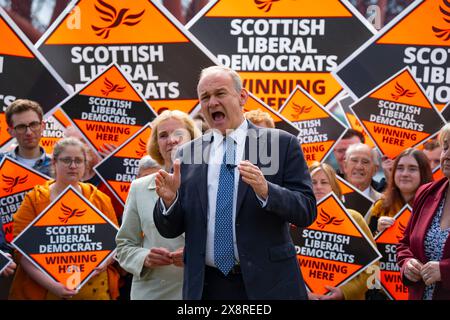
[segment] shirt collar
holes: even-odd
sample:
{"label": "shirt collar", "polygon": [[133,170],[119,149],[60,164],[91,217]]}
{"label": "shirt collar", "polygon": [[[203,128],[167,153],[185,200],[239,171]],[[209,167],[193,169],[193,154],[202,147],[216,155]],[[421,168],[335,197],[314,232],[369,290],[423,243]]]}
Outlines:
{"label": "shirt collar", "polygon": [[[44,147],[39,146],[40,150],[40,155],[38,160],[36,161],[43,161],[48,157],[43,148]],[[18,153],[19,149],[19,146],[16,146],[13,151],[10,155],[11,156],[15,159],[17,160],[18,156],[19,157]]]}
{"label": "shirt collar", "polygon": [[[239,146],[244,145],[248,130],[248,124],[247,120],[244,119],[242,123],[234,130],[229,134],[229,137],[233,139],[236,143]],[[216,146],[222,143],[224,136],[217,130],[213,130],[213,141],[215,146]]]}

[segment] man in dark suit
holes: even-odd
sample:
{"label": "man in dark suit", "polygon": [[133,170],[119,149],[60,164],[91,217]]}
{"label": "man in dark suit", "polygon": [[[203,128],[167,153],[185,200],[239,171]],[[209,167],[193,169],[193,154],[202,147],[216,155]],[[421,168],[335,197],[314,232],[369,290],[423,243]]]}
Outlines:
{"label": "man in dark suit", "polygon": [[160,169],[156,178],[156,190],[160,198],[154,210],[154,221],[160,233],[165,237],[172,238],[185,232],[184,274],[183,299],[303,299],[307,297],[294,246],[289,231],[291,223],[299,227],[308,227],[316,218],[316,202],[311,186],[311,182],[299,143],[295,136],[279,130],[258,128],[243,118],[243,111],[248,95],[237,72],[225,67],[215,66],[204,69],[201,74],[197,89],[203,113],[212,131],[182,147],[175,162],[172,175]]}

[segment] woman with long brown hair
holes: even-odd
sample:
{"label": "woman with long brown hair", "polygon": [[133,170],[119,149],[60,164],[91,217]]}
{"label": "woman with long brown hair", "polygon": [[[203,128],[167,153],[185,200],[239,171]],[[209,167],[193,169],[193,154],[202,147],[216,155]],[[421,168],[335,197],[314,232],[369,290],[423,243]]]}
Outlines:
{"label": "woman with long brown hair", "polygon": [[381,199],[377,201],[368,216],[368,221],[369,227],[373,233],[380,232],[389,227],[394,223],[394,217],[405,204],[412,204],[416,192],[420,186],[432,181],[432,174],[429,162],[425,154],[420,150],[409,148],[398,155],[395,160],[393,165],[392,174],[390,175],[387,188]]}

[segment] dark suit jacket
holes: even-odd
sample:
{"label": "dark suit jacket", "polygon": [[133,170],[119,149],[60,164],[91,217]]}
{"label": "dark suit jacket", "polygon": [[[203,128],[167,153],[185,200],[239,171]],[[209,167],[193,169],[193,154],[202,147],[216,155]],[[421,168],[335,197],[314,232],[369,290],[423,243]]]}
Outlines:
{"label": "dark suit jacket", "polygon": [[[252,188],[239,179],[235,224],[238,252],[247,295],[251,299],[306,299],[306,293],[295,250],[289,231],[290,222],[299,227],[308,227],[316,218],[316,201],[312,190],[310,177],[297,137],[279,130],[258,128],[249,122],[249,132],[247,136],[244,156],[246,160],[251,160],[253,156],[257,165],[261,168],[265,168],[264,157],[256,157],[257,153],[272,155],[271,159],[279,158],[279,167],[276,173],[265,175],[269,185],[269,195],[266,207],[262,208]],[[178,199],[169,215],[163,215],[158,201],[154,211],[154,220],[157,228],[164,237],[173,238],[185,232],[185,261],[183,295],[184,299],[201,299],[204,281],[206,236],[207,236],[207,164],[186,164],[188,155],[202,153],[208,158],[213,134],[209,133],[183,147],[180,154],[182,159],[181,172],[181,185],[178,195]],[[258,147],[253,149],[255,142],[259,142]],[[270,142],[279,135],[278,141]],[[192,151],[197,147],[197,152]]]}
{"label": "dark suit jacket", "polygon": [[[424,185],[417,191],[413,207],[413,214],[405,231],[404,237],[397,246],[397,260],[401,269],[402,281],[408,287],[409,297],[410,300],[421,300],[425,289],[425,285],[423,281],[413,282],[409,281],[404,275],[404,271],[406,263],[409,259],[414,258],[424,264],[428,261],[425,254],[424,247],[424,239],[441,200],[448,187],[449,183],[448,179],[445,177],[440,180]],[[442,258],[440,262],[441,281],[436,283],[433,299],[437,300],[441,299],[450,300],[450,237],[448,237],[444,247]]]}

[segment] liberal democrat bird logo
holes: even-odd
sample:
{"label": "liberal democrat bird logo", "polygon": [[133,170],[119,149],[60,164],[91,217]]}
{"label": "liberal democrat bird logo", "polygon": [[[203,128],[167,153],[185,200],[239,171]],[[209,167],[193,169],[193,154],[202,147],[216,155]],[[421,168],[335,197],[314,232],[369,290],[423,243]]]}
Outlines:
{"label": "liberal democrat bird logo", "polygon": [[391,96],[396,100],[403,96],[408,97],[412,97],[417,93],[410,91],[412,90],[406,89],[397,82],[396,83],[395,88],[396,94],[392,93]]}
{"label": "liberal democrat bird logo", "polygon": [[123,86],[118,86],[120,85],[116,84],[113,83],[105,77],[104,83],[106,88],[106,90],[103,90],[102,88],[101,92],[106,96],[107,96],[112,92],[123,92],[123,90],[127,87]]}
{"label": "liberal democrat bird logo", "polygon": [[63,203],[61,203],[61,211],[63,212],[63,216],[60,216],[58,217],[61,222],[66,223],[68,222],[68,220],[74,217],[80,217],[84,215],[86,210],[87,209],[83,210],[76,209],[72,210],[71,208],[67,206]]}
{"label": "liberal democrat bird logo", "polygon": [[143,157],[146,152],[146,143],[141,139],[140,138],[138,144],[139,150],[136,150],[136,154],[140,157]]}
{"label": "liberal democrat bird logo", "polygon": [[337,219],[336,217],[332,216],[331,216],[322,209],[321,210],[321,214],[320,212],[319,216],[321,219],[321,221],[318,221],[317,224],[319,228],[324,229],[325,226],[330,225],[341,225],[344,220],[345,219]]}
{"label": "liberal democrat bird logo", "polygon": [[295,119],[293,120],[297,120],[299,119],[301,114],[308,113],[311,111],[312,107],[313,106],[306,107],[308,106],[301,106],[295,103],[291,103],[295,106],[292,107],[294,111],[295,112],[290,115]]}
{"label": "liberal democrat bird logo", "polygon": [[13,191],[14,187],[15,187],[20,184],[22,184],[26,182],[28,178],[28,174],[23,177],[18,176],[14,177],[7,176],[3,174],[2,175],[2,179],[5,183],[7,187],[2,189],[6,192],[9,193],[10,193]]}
{"label": "liberal democrat bird logo", "polygon": [[405,230],[406,230],[406,226],[404,225],[400,222],[399,221],[398,229],[400,233],[396,236],[397,240],[399,241],[403,238]]}
{"label": "liberal democrat bird logo", "polygon": [[92,25],[91,24],[91,28],[95,31],[96,35],[106,40],[109,36],[111,30],[121,25],[134,26],[140,22],[145,10],[135,14],[126,14],[131,9],[127,8],[122,8],[117,12],[116,8],[102,0],[98,0],[99,7],[95,3],[95,8],[100,14],[100,19],[104,21],[110,23],[106,26],[101,27]]}
{"label": "liberal democrat bird logo", "polygon": [[258,8],[258,9],[263,10],[266,12],[270,11],[273,3],[276,2],[281,1],[279,0],[254,0],[254,2]]}
{"label": "liberal democrat bird logo", "polygon": [[[449,40],[450,38],[450,28],[441,28],[443,29],[433,26],[432,25],[432,29],[435,34],[436,37],[440,38],[445,41]],[[439,11],[443,14],[442,18],[446,23],[450,23],[450,2],[447,0],[443,0],[443,3],[446,8],[445,9],[441,6],[439,6]]]}

